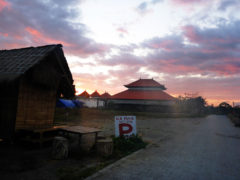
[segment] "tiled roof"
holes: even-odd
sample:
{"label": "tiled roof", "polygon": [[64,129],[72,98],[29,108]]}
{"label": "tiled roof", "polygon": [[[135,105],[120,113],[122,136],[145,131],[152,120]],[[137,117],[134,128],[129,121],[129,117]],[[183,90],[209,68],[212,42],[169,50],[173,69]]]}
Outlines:
{"label": "tiled roof", "polygon": [[83,92],[77,96],[82,97],[89,98],[90,96],[88,92],[86,91]]}
{"label": "tiled roof", "polygon": [[57,47],[62,47],[62,45],[46,45],[48,46],[32,47],[18,49],[6,50],[0,50],[0,74],[22,74],[26,72],[27,70],[46,57],[49,53],[50,52]]}
{"label": "tiled roof", "polygon": [[[73,80],[72,75],[62,49],[62,44],[53,44],[55,45],[50,45],[35,47],[30,47],[17,49],[5,50],[0,50],[0,83],[3,87],[6,82],[13,82],[24,75],[29,75],[30,70],[36,67],[41,67],[41,62],[45,62],[45,60],[50,63],[55,71],[53,70],[56,75],[60,80],[59,91],[66,97],[74,97],[75,88],[73,84]],[[47,82],[46,78],[41,78],[41,73],[45,74],[44,69],[39,68],[40,72],[36,71],[40,78],[36,81],[42,85],[42,84],[46,85],[46,83],[39,82],[42,81]],[[29,78],[33,78],[33,82],[36,83],[35,79],[32,77]],[[48,73],[50,72],[45,72]],[[31,72],[30,75],[31,77]]]}
{"label": "tiled roof", "polygon": [[101,97],[99,93],[96,91],[98,90],[95,91],[89,96],[94,97]]}
{"label": "tiled roof", "polygon": [[111,99],[117,99],[140,100],[174,100],[175,98],[168,94],[160,90],[128,90],[121,92],[112,96]]}
{"label": "tiled roof", "polygon": [[111,97],[112,96],[108,93],[106,92],[100,96],[102,97],[100,98],[106,98],[106,99]]}
{"label": "tiled roof", "polygon": [[154,87],[163,88],[165,91],[166,87],[165,89],[164,85],[162,85],[156,81],[152,79],[140,79],[138,80],[133,82],[129,84],[128,84],[124,86],[128,88],[135,87],[147,87],[156,88]]}

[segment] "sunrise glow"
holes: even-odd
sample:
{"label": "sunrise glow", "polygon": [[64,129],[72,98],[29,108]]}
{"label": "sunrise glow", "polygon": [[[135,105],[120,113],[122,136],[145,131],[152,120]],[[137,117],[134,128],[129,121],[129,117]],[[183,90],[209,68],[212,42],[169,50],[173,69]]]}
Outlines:
{"label": "sunrise glow", "polygon": [[101,93],[108,92],[112,95],[126,89],[124,85],[141,78],[153,78],[167,87],[167,92],[176,97],[185,93],[197,93],[205,98],[209,104],[217,105],[224,100],[230,104],[240,102],[240,20],[240,0],[214,0],[210,1],[196,0],[189,1],[183,0],[148,0],[144,1],[134,0],[129,1],[125,0],[120,1],[108,0],[95,0],[43,1],[39,0],[31,1],[26,0],[16,1],[0,0],[0,49],[7,49],[50,44],[62,44],[65,55],[74,78],[77,94],[86,90],[90,93],[96,90]]}

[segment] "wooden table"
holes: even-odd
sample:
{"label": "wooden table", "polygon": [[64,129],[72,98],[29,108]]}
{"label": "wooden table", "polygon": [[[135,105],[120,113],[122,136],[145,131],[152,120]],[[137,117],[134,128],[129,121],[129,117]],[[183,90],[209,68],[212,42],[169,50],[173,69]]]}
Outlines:
{"label": "wooden table", "polygon": [[59,131],[67,134],[77,134],[79,137],[79,144],[81,140],[81,136],[85,134],[95,134],[95,144],[97,140],[97,134],[102,131],[99,129],[87,127],[81,126],[66,126],[64,127],[59,128]]}
{"label": "wooden table", "polygon": [[99,129],[81,126],[68,126],[64,125],[62,126],[54,126],[49,128],[39,129],[24,129],[18,130],[19,135],[21,134],[20,140],[23,141],[34,143],[38,143],[41,148],[44,142],[52,141],[54,137],[58,135],[59,133],[62,134],[66,135],[73,134],[78,134],[79,138],[79,143],[82,135],[87,134],[95,134],[95,142],[96,144],[97,136],[98,132],[101,132],[101,130]]}

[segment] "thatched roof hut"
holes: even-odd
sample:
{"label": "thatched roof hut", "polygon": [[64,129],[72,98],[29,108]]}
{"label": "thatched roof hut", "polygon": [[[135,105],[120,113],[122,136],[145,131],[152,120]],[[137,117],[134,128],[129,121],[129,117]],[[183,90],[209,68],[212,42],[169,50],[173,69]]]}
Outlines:
{"label": "thatched roof hut", "polygon": [[0,50],[0,95],[1,99],[0,108],[0,138],[12,138],[16,130],[30,128],[43,128],[52,126],[55,110],[56,98],[62,96],[66,98],[74,97],[75,89],[73,83],[73,79],[62,49],[62,45],[46,45],[48,46],[21,48],[22,49]]}

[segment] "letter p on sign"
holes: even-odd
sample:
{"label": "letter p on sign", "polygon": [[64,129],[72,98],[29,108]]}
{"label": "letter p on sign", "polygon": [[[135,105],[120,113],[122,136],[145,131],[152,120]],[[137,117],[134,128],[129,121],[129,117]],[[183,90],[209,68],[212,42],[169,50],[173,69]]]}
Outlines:
{"label": "letter p on sign", "polygon": [[115,116],[115,135],[116,137],[121,136],[129,136],[133,134],[136,135],[137,131],[136,133],[136,116]]}

